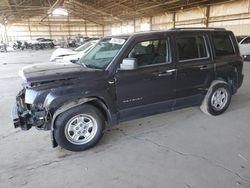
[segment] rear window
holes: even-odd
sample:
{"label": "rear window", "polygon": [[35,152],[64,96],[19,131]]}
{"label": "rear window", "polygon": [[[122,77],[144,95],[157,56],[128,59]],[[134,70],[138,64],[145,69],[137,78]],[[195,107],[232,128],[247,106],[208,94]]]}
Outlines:
{"label": "rear window", "polygon": [[204,58],[208,57],[206,45],[205,40],[203,36],[195,36],[191,37],[180,37],[176,38],[176,42],[177,46],[179,60],[181,61]]}
{"label": "rear window", "polygon": [[231,55],[235,54],[235,53],[232,42],[229,35],[215,34],[216,35],[212,35],[212,39],[214,44],[215,51],[215,55],[218,56],[224,56]]}

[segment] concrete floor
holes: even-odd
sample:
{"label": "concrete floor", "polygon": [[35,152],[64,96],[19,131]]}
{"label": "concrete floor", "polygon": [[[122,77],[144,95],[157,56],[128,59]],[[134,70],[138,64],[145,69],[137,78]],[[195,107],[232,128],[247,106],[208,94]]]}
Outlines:
{"label": "concrete floor", "polygon": [[74,153],[58,148],[52,149],[50,141],[50,132],[38,131],[34,128],[26,132],[14,129],[10,117],[11,107],[15,100],[15,96],[21,87],[21,80],[16,73],[20,68],[28,64],[48,61],[52,51],[23,51],[25,52],[0,53],[0,131],[0,188],[17,187],[45,187],[49,188],[66,187],[92,187],[111,188],[123,187],[138,188],[142,187],[199,188],[250,188],[250,63],[244,63],[244,69],[245,79],[242,87],[237,94],[233,96],[231,105],[225,114],[217,117],[208,116],[202,113],[198,107],[194,107],[127,122],[107,130],[101,142],[95,147],[84,152]]}

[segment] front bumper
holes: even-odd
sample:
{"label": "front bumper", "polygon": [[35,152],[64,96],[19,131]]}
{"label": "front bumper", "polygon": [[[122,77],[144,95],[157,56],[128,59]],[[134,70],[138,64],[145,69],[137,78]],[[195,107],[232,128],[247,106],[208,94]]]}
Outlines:
{"label": "front bumper", "polygon": [[14,126],[14,128],[19,128],[19,127],[23,130],[28,130],[33,126],[27,122],[28,117],[28,113],[25,113],[21,115],[19,114],[17,105],[14,105],[12,109],[12,118]]}
{"label": "front bumper", "polygon": [[12,117],[13,123],[15,128],[19,128],[19,127],[23,130],[29,130],[32,126],[32,122],[30,122],[30,116],[31,118],[30,112],[25,103],[25,89],[24,89],[20,91],[16,97],[16,104],[13,106],[12,111]]}
{"label": "front bumper", "polygon": [[18,114],[16,105],[14,105],[12,109],[12,110],[11,114],[14,126],[14,128],[16,128],[20,127],[21,124],[20,121]]}
{"label": "front bumper", "polygon": [[13,123],[15,128],[19,128],[19,127],[23,130],[28,130],[33,126],[34,126],[39,129],[49,129],[48,126],[49,125],[47,119],[47,111],[43,108],[38,108],[32,105],[28,104],[25,103],[25,91],[23,88],[23,90],[19,92],[16,98],[16,104],[13,106],[12,111],[12,117]]}

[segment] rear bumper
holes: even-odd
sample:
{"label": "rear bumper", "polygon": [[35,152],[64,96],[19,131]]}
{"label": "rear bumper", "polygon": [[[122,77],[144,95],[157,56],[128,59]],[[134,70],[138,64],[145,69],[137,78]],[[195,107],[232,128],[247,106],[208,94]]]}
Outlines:
{"label": "rear bumper", "polygon": [[240,88],[241,87],[243,82],[244,76],[243,74],[240,74],[238,78],[238,88]]}

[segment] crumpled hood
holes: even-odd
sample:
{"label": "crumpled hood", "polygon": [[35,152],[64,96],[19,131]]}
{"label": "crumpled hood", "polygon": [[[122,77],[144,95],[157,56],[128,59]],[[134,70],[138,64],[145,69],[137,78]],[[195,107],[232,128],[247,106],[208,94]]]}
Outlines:
{"label": "crumpled hood", "polygon": [[24,67],[19,73],[20,76],[28,83],[35,83],[48,82],[62,80],[73,79],[74,78],[91,77],[98,76],[93,72],[104,72],[99,70],[94,69],[90,69],[82,66],[82,65],[70,63],[43,63],[41,64],[37,64],[29,66]]}

